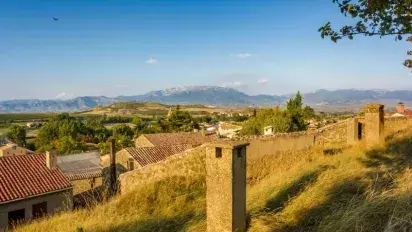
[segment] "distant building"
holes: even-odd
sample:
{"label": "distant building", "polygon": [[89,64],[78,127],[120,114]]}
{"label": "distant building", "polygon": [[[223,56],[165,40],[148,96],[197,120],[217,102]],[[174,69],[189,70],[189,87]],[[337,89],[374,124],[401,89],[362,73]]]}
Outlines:
{"label": "distant building", "polygon": [[13,156],[22,155],[26,155],[32,152],[26,149],[27,148],[20,147],[13,143],[8,143],[0,147],[0,157]]}
{"label": "distant building", "polygon": [[28,122],[27,121],[26,126],[30,128],[34,127],[38,127],[42,125],[42,123],[40,122]]}
{"label": "distant building", "polygon": [[229,138],[233,138],[242,128],[241,126],[235,125],[231,123],[224,122],[220,122],[218,126],[218,134],[221,136]]}
{"label": "distant building", "polygon": [[264,127],[264,133],[262,134],[267,135],[272,135],[274,133],[273,126],[268,126]]}
{"label": "distant building", "polygon": [[399,102],[396,107],[396,112],[392,112],[391,115],[391,117],[407,117],[412,116],[412,111],[410,110],[406,110],[405,108],[405,104],[403,102]]}
{"label": "distant building", "polygon": [[9,226],[18,221],[23,221],[41,217],[45,215],[52,214],[58,212],[72,209],[72,186],[68,179],[55,164],[51,158],[52,154],[48,153],[47,155],[22,155],[16,156],[0,157],[0,230],[5,229]]}
{"label": "distant building", "polygon": [[179,145],[166,146],[146,147],[137,147],[127,148],[123,149],[116,154],[117,163],[119,163],[129,171],[147,166],[147,165],[159,162],[164,160],[168,157],[177,154],[181,153],[193,147],[188,144],[181,144]]}
{"label": "distant building", "polygon": [[213,141],[216,139],[216,135],[203,134],[200,132],[181,132],[177,133],[166,133],[148,134],[144,134],[138,137],[135,141],[136,147],[145,147],[166,146],[170,146],[184,144],[188,144],[194,147],[199,146],[205,143]]}

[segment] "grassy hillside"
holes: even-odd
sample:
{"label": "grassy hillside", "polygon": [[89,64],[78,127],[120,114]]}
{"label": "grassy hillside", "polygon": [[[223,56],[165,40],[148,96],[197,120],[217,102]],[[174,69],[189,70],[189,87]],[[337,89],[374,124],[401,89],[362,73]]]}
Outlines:
{"label": "grassy hillside", "polygon": [[[359,145],[348,148],[337,145],[332,145],[326,149],[318,147],[305,151],[284,153],[265,157],[248,163],[247,207],[250,218],[248,231],[360,231],[364,232],[375,231],[412,231],[412,171],[410,167],[412,159],[412,127],[405,127],[387,134],[386,143],[371,150],[366,150]],[[62,214],[18,228],[17,231],[75,231],[81,228],[85,231],[206,231],[205,176],[189,177],[171,177],[143,186],[128,194],[120,196],[109,202],[95,207]]]}

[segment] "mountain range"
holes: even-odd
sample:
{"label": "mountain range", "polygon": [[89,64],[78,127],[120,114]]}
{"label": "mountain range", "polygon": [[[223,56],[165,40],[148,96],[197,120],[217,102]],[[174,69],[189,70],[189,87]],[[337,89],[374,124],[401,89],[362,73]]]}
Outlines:
{"label": "mountain range", "polygon": [[[284,105],[289,98],[294,95],[249,95],[234,89],[214,86],[193,86],[189,87],[179,87],[149,92],[143,95],[111,97],[101,96],[88,96],[78,97],[68,100],[48,100],[26,99],[0,101],[0,112],[5,113],[51,112],[71,112],[87,110],[96,106],[106,106],[116,102],[141,101],[151,101],[166,104],[195,104],[210,105],[224,107],[255,107],[275,105]],[[385,104],[390,107],[400,101],[412,103],[412,91],[408,90],[396,90],[392,91],[378,90],[361,90],[353,89],[331,90],[322,89],[309,93],[304,93],[303,96],[304,103],[313,107],[319,110],[331,109],[338,110],[356,110],[362,105],[368,102],[376,102]]]}

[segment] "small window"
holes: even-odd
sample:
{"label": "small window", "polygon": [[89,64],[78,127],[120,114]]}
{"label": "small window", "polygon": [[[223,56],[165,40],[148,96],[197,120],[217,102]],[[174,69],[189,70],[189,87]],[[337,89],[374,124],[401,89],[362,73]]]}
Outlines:
{"label": "small window", "polygon": [[12,227],[20,222],[23,222],[25,219],[25,209],[18,209],[20,210],[16,210],[8,212],[8,223],[10,227]]}
{"label": "small window", "polygon": [[222,148],[216,147],[215,154],[216,152],[216,158],[222,158]]}
{"label": "small window", "polygon": [[128,170],[130,171],[134,170],[134,159],[133,158],[129,158],[128,163]]}
{"label": "small window", "polygon": [[43,203],[33,204],[32,207],[32,211],[33,217],[34,219],[43,217],[44,216],[47,214],[47,202],[41,202]]}

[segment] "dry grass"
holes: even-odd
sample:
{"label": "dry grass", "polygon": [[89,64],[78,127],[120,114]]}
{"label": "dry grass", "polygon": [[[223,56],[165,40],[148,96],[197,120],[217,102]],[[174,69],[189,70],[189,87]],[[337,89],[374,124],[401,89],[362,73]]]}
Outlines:
{"label": "dry grass", "polygon": [[[404,127],[388,132],[386,143],[371,150],[365,150],[361,144],[348,148],[335,145],[325,149],[317,147],[303,151],[276,154],[252,161],[248,161],[248,173],[247,206],[250,216],[249,231],[359,231],[366,232],[385,231],[412,231],[412,168],[412,127]],[[172,177],[143,186],[130,193],[91,209],[85,209],[59,215],[18,228],[18,231],[76,231],[77,227],[89,231],[205,231],[205,189],[204,176],[194,178],[190,177]]]}

